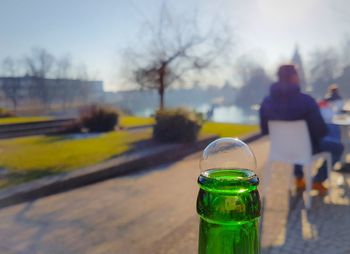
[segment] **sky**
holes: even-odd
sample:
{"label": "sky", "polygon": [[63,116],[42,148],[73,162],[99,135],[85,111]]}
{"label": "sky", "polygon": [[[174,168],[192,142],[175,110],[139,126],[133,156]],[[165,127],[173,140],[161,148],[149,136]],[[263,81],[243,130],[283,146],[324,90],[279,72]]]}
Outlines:
{"label": "sky", "polygon": [[[20,59],[29,54],[33,47],[42,47],[58,57],[69,54],[75,64],[85,64],[91,76],[104,80],[105,90],[115,90],[124,89],[120,70],[123,64],[121,53],[126,48],[137,44],[142,26],[145,22],[152,22],[159,13],[162,0],[20,0],[0,0],[0,61],[8,56]],[[235,55],[249,54],[257,58],[268,69],[274,69],[277,64],[287,61],[291,56],[297,43],[305,60],[313,50],[330,46],[338,47],[343,39],[350,34],[350,1],[346,0],[188,0],[164,0],[170,10],[176,13],[197,13],[197,17],[203,26],[216,19],[223,20],[231,25],[236,43]]]}

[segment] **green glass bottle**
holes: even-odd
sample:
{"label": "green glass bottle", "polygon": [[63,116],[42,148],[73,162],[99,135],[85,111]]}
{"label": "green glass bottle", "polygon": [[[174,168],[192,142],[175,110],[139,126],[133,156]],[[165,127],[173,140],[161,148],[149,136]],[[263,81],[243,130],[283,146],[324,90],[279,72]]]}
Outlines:
{"label": "green glass bottle", "polygon": [[198,183],[200,188],[197,200],[197,212],[200,218],[198,254],[256,254],[260,253],[259,231],[260,206],[260,200],[257,188],[259,181],[258,176],[251,170],[255,170],[256,165],[255,158],[248,146],[238,139],[228,138],[224,138],[212,142],[204,151],[201,166],[202,171],[198,179]]}

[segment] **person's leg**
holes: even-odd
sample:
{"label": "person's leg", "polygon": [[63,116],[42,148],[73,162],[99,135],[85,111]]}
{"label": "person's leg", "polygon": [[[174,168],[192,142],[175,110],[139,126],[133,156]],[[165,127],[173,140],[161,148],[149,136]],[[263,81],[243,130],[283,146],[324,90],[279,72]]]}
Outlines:
{"label": "person's leg", "polygon": [[300,179],[302,179],[304,176],[303,170],[303,166],[301,165],[296,165],[298,164],[294,165],[294,174],[295,178]]}
{"label": "person's leg", "polygon": [[[334,166],[334,164],[340,160],[344,147],[338,140],[330,137],[325,137],[320,143],[320,150],[323,152],[331,152],[332,166]],[[327,168],[326,163],[325,161],[319,169],[313,180],[315,182],[321,183],[327,179]]]}
{"label": "person's leg", "polygon": [[328,123],[327,125],[328,129],[328,133],[326,138],[325,136],[325,139],[329,139],[329,138],[334,140],[338,140],[340,143],[341,139],[341,134],[340,127],[337,125]]}
{"label": "person's leg", "polygon": [[295,164],[294,166],[294,170],[295,184],[297,190],[304,190],[305,188],[304,174],[303,169],[303,167],[304,166]]}

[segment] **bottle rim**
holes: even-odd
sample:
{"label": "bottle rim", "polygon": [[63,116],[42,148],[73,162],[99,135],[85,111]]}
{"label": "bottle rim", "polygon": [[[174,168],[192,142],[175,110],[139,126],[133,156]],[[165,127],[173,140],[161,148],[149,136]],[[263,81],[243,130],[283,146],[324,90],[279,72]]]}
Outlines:
{"label": "bottle rim", "polygon": [[[221,191],[238,192],[242,192],[255,187],[256,188],[259,183],[259,179],[257,175],[253,171],[245,169],[225,169],[219,168],[221,169],[213,169],[207,170],[202,172],[198,178],[198,183],[200,186],[200,188],[210,191],[216,191],[223,192]],[[224,177],[231,174],[235,172],[235,176],[233,177]],[[225,173],[229,173],[226,176]],[[238,176],[236,173],[240,173]],[[216,175],[220,174],[220,176]]]}

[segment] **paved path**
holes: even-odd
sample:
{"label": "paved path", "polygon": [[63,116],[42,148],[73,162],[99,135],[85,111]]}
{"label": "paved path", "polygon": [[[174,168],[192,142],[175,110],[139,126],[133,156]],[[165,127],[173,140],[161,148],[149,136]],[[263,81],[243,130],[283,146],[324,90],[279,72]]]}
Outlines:
{"label": "paved path", "polygon": [[350,203],[349,199],[350,195],[350,176],[333,173],[336,179],[337,185],[333,194],[331,202],[328,197],[324,198],[317,196],[313,197],[313,206],[311,211],[307,212],[303,207],[303,203],[299,202],[293,210],[289,214],[288,221],[267,253],[276,254],[328,254],[350,254],[350,248],[349,236],[350,232]]}
{"label": "paved path", "polygon": [[[198,189],[196,180],[199,173],[198,164],[199,152],[181,161],[132,176],[121,177],[67,192],[40,199],[34,202],[25,203],[0,210],[0,253],[32,254],[47,253],[53,254],[60,253],[68,254],[89,253],[99,254],[106,253],[116,254],[161,253],[197,253],[197,217],[195,211],[195,202]],[[330,204],[316,197],[311,214],[304,213],[302,202],[296,202],[294,211],[289,214],[288,193],[286,189],[287,180],[284,173],[286,168],[281,167],[272,178],[271,194],[269,194],[263,219],[263,235],[262,239],[263,253],[330,253],[341,254],[350,253],[350,244],[347,240],[350,232],[349,207],[347,188],[348,178],[334,193],[335,204]],[[259,163],[257,173],[261,175],[261,169],[267,156],[268,142],[265,138],[251,144]]]}

